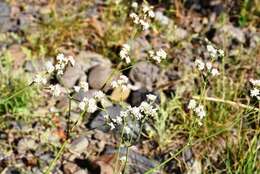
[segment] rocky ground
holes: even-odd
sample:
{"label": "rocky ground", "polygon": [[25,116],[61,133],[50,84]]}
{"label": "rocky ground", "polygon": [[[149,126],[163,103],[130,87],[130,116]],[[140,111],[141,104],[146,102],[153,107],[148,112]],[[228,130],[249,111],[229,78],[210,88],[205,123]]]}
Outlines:
{"label": "rocky ground", "polygon": [[[90,88],[89,92],[78,92],[72,96],[79,100],[93,95],[95,91],[101,90],[108,96],[102,105],[112,117],[118,115],[122,109],[120,104],[121,100],[133,106],[137,106],[146,99],[146,94],[153,94],[158,96],[158,103],[173,96],[180,96],[184,97],[183,108],[187,105],[188,100],[199,85],[197,77],[192,76],[196,56],[208,61],[209,56],[206,50],[205,37],[226,52],[227,56],[224,64],[228,82],[232,78],[234,84],[239,83],[242,77],[246,79],[254,77],[260,73],[260,57],[259,4],[249,9],[246,17],[251,19],[243,20],[242,16],[243,3],[238,1],[228,1],[224,3],[220,0],[209,1],[189,0],[184,3],[180,0],[160,2],[156,1],[150,1],[150,5],[154,5],[156,14],[155,25],[152,32],[143,32],[130,39],[132,29],[129,23],[125,21],[127,14],[126,6],[130,5],[127,0],[118,10],[114,10],[115,2],[96,0],[87,1],[75,0],[66,2],[60,1],[49,2],[44,0],[36,1],[13,0],[11,1],[0,1],[0,73],[10,81],[8,88],[12,89],[10,74],[20,79],[25,78],[28,84],[35,74],[43,70],[43,65],[46,60],[51,60],[59,52],[73,55],[76,61],[75,66],[67,68],[62,78],[52,78],[50,83],[58,83],[68,88],[72,88],[81,81],[88,81]],[[114,164],[117,159],[126,155],[127,150],[124,146],[117,150],[120,139],[120,132],[109,129],[104,118],[104,111],[97,111],[92,114],[86,114],[71,133],[69,140],[66,134],[66,130],[68,126],[67,114],[69,101],[65,96],[54,98],[44,89],[33,88],[34,93],[17,100],[18,103],[26,100],[29,104],[24,105],[14,104],[0,105],[1,126],[0,131],[0,171],[4,174],[25,173],[42,174],[52,163],[63,144],[67,141],[67,146],[53,168],[52,173],[79,174],[112,174]],[[169,158],[174,153],[181,149],[187,140],[185,130],[166,141],[163,147],[156,138],[149,137],[145,134],[129,148],[128,173],[144,173],[148,170],[157,166]],[[186,148],[174,159],[159,169],[156,173],[202,173],[202,168],[197,155],[203,147],[203,143],[194,147]],[[114,72],[119,69],[125,68],[118,58],[120,47],[125,42],[129,43],[133,48],[131,53],[135,59],[136,63],[123,71]],[[107,79],[116,79],[122,73],[129,78],[134,89],[122,92],[112,89],[110,85],[104,85]],[[146,52],[151,48],[162,48],[167,49],[168,59],[163,65],[158,65],[145,59]],[[216,138],[221,147],[212,147],[209,157],[217,160],[207,161],[206,167],[210,163],[218,163],[220,151],[225,141],[225,136]],[[75,124],[80,116],[77,104],[73,102],[70,120]],[[226,173],[225,167],[215,164],[215,168],[205,173]],[[248,103],[247,92],[238,93],[240,103]],[[179,125],[179,120],[173,116],[169,120],[169,124]],[[214,82],[209,81],[209,94],[213,93]],[[256,125],[251,127],[257,133],[260,127]],[[154,127],[155,122],[149,122],[146,126]],[[4,88],[0,87],[0,92],[5,96]],[[0,81],[0,85],[4,86],[8,82]],[[234,142],[237,136],[234,130]],[[16,110],[11,106],[17,106]]]}

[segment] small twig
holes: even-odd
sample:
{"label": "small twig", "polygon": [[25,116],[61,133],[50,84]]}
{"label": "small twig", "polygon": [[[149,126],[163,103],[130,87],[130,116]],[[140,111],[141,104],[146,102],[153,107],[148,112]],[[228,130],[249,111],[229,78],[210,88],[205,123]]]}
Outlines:
{"label": "small twig", "polygon": [[71,106],[72,98],[73,97],[69,96],[69,109],[67,117],[67,139],[70,139],[70,129],[71,115]]}
{"label": "small twig", "polygon": [[[220,98],[208,97],[204,96],[206,97],[202,98],[208,101],[217,102],[225,103],[233,106],[240,107],[245,109],[249,109],[251,110],[258,111],[259,113],[260,109],[255,107],[254,107],[240,103],[235,102],[233,101],[221,99]],[[199,100],[201,97],[199,96],[194,96],[191,98]]]}

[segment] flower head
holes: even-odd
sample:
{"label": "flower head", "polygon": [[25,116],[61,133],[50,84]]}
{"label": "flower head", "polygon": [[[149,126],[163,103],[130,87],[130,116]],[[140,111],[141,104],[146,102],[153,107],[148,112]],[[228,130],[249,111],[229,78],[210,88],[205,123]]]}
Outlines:
{"label": "flower head", "polygon": [[55,68],[52,63],[51,61],[47,61],[45,64],[46,69],[48,73],[52,73],[55,69]]}
{"label": "flower head", "polygon": [[189,102],[188,107],[188,109],[195,109],[197,105],[197,102],[193,99],[192,98]]}
{"label": "flower head", "polygon": [[50,85],[49,87],[51,92],[52,92],[53,96],[57,97],[61,95],[63,91],[63,88],[58,84],[54,85]]}
{"label": "flower head", "polygon": [[122,47],[122,48],[119,54],[121,59],[122,59],[123,61],[124,59],[127,64],[131,63],[131,60],[129,55],[130,47],[128,44],[124,44]]}

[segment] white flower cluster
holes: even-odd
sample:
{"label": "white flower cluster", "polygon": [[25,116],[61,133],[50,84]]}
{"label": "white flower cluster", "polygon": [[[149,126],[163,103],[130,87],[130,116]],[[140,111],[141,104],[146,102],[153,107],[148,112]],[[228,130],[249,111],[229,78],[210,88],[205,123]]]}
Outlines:
{"label": "white flower cluster", "polygon": [[84,97],[82,101],[81,102],[80,101],[78,106],[81,110],[86,111],[89,113],[94,113],[98,108],[97,103],[105,98],[105,94],[101,91],[97,91],[96,93],[95,91],[94,97],[90,98]]}
{"label": "white flower cluster", "polygon": [[49,88],[51,92],[53,95],[53,96],[57,97],[61,95],[61,94],[66,92],[66,90],[58,84],[54,85],[50,85]]}
{"label": "white flower cluster", "polygon": [[250,96],[252,97],[256,97],[258,101],[259,100],[260,102],[260,80],[258,80],[250,79],[250,81],[254,87],[252,88],[254,89],[250,90]]}
{"label": "white flower cluster", "polygon": [[[126,110],[120,112],[119,116],[110,120],[108,115],[105,116],[105,118],[108,122],[109,127],[110,125],[111,130],[116,128],[117,125],[122,125],[123,121],[127,122],[129,120],[141,120],[149,117],[153,117],[157,115],[157,106],[156,108],[153,104],[155,101],[157,97],[155,95],[149,94],[147,97],[148,101],[143,101],[138,107],[134,106],[135,107],[128,106]],[[126,125],[125,127],[126,128],[125,133],[127,134],[127,132],[131,132],[130,130],[126,130],[128,129]]]}
{"label": "white flower cluster", "polygon": [[38,74],[33,78],[33,81],[34,83],[39,85],[43,85],[47,84],[47,78],[43,76],[45,75]]}
{"label": "white flower cluster", "polygon": [[[134,12],[133,11],[130,15],[131,20],[132,19],[134,23],[139,25],[141,26],[143,30],[145,30],[149,29],[150,25],[148,20],[146,19],[150,18],[154,18],[155,16],[155,14],[152,7],[147,5],[148,4],[146,4],[142,6],[142,13],[139,14],[141,15],[139,15]],[[132,7],[135,9],[139,8],[138,7],[138,5],[135,1],[133,4],[132,2]]]}
{"label": "white flower cluster", "polygon": [[202,60],[198,59],[196,59],[195,61],[195,65],[198,69],[200,71],[207,70],[207,72],[208,72],[213,76],[218,76],[220,74],[218,70],[219,69],[213,68],[213,66],[211,62],[204,63]]}
{"label": "white flower cluster", "polygon": [[97,103],[95,99],[93,98],[88,98],[84,97],[83,100],[78,104],[80,105],[78,105],[81,110],[86,111],[89,113],[94,113],[97,109]]}
{"label": "white flower cluster", "polygon": [[129,80],[128,77],[127,77],[124,75],[120,75],[119,79],[117,80],[112,81],[111,84],[112,88],[118,88],[118,87],[122,88],[123,91],[126,91],[129,87],[129,82],[128,84]]}
{"label": "white flower cluster", "polygon": [[89,89],[89,84],[87,82],[81,81],[79,85],[80,86],[75,86],[73,87],[75,92],[79,92],[81,90],[79,89],[83,89],[84,92],[87,92]]}
{"label": "white flower cluster", "polygon": [[[192,98],[189,102],[188,107],[188,109],[193,110],[200,119],[201,121],[206,115],[206,113],[203,106],[200,104],[196,104],[198,103],[194,100]],[[200,124],[202,123],[200,122],[199,122]]]}
{"label": "white flower cluster", "polygon": [[151,59],[152,59],[158,63],[160,63],[162,60],[167,58],[167,53],[162,49],[160,49],[157,51],[152,50],[148,52]]}
{"label": "white flower cluster", "polygon": [[[71,56],[65,57],[64,54],[58,54],[56,58],[57,62],[54,66],[51,61],[47,61],[45,64],[46,71],[40,73],[35,75],[35,76],[33,79],[33,83],[37,85],[46,85],[47,83],[47,76],[53,73],[54,72],[56,72],[57,75],[61,75],[63,74],[66,67],[69,63],[73,66],[74,66],[75,62],[74,58]],[[47,90],[48,88],[55,97],[60,96],[61,94],[66,92],[65,88],[64,88],[58,84],[54,85],[51,85],[47,86]]]}
{"label": "white flower cluster", "polygon": [[214,46],[210,44],[207,45],[207,50],[209,53],[211,57],[212,58],[216,59],[218,57],[223,57],[224,55],[224,51],[223,50],[214,48]]}
{"label": "white flower cluster", "polygon": [[125,61],[127,64],[131,63],[131,60],[129,54],[130,50],[130,46],[128,44],[124,44],[122,47],[122,48],[119,54],[121,59]]}
{"label": "white flower cluster", "polygon": [[65,57],[65,55],[63,54],[58,54],[56,58],[57,62],[55,65],[55,67],[49,60],[45,65],[48,73],[51,73],[56,70],[58,76],[59,75],[63,75],[65,67],[68,65],[69,62],[73,67],[75,65],[75,61],[73,57],[71,56]]}

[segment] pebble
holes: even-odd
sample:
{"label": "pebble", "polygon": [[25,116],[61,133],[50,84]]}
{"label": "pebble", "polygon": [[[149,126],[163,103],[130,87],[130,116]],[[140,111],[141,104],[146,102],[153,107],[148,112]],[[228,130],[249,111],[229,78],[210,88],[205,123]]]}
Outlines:
{"label": "pebble", "polygon": [[112,80],[112,71],[111,67],[102,65],[100,65],[95,67],[90,71],[88,79],[89,85],[91,88],[95,89],[99,89],[99,90],[103,88],[103,86],[105,90],[109,89],[110,85],[108,82]]}
{"label": "pebble", "polygon": [[89,140],[85,137],[81,136],[83,137],[76,138],[75,141],[74,139],[70,145],[69,150],[70,148],[70,151],[80,154],[87,150],[87,148],[89,144]]}
{"label": "pebble", "polygon": [[120,114],[121,108],[119,105],[115,105],[113,106],[112,106],[105,108],[107,112],[107,113],[103,111],[100,111],[94,118],[90,123],[89,126],[91,129],[97,129],[102,131],[105,132],[109,131],[110,129],[108,125],[106,125],[106,122],[104,118],[104,115],[108,114],[111,118],[114,118]]}
{"label": "pebble", "polygon": [[28,150],[35,150],[37,148],[37,144],[33,139],[29,138],[24,138],[20,140],[17,146],[18,153],[23,154]]}
{"label": "pebble", "polygon": [[75,174],[75,173],[77,170],[78,166],[75,164],[71,162],[68,162],[64,164],[63,167],[64,174]]}
{"label": "pebble", "polygon": [[134,82],[135,86],[140,86],[145,88],[149,90],[149,91],[153,91],[152,90],[159,78],[160,72],[159,68],[155,65],[151,63],[147,62],[140,62],[136,64],[135,64],[133,68],[131,70],[129,75],[130,79]]}
{"label": "pebble", "polygon": [[0,33],[1,31],[3,32],[7,31],[11,25],[10,24],[10,8],[6,2],[2,2],[1,0],[0,5]]}

